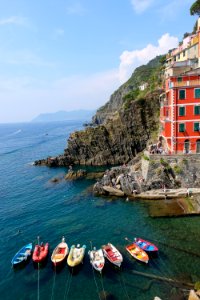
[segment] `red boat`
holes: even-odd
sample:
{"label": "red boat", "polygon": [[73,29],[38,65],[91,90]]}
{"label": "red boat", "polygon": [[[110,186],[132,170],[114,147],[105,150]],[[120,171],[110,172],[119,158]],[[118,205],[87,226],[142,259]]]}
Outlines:
{"label": "red boat", "polygon": [[47,242],[44,246],[43,243],[39,244],[41,245],[37,244],[36,243],[34,250],[32,258],[34,262],[38,263],[44,261],[48,254],[49,249],[49,245]]}

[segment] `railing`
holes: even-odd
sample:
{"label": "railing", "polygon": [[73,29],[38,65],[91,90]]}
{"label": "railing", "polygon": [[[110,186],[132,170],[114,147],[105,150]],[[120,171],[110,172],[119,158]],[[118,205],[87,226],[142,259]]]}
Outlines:
{"label": "railing", "polygon": [[171,87],[178,87],[193,86],[200,86],[200,80],[189,80],[187,81],[175,82],[171,82],[170,88]]}

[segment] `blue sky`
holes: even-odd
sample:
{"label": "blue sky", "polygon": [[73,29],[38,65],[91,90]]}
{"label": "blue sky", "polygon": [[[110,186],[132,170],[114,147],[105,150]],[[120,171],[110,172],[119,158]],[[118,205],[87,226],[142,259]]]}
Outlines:
{"label": "blue sky", "polygon": [[0,0],[0,123],[29,121],[40,113],[53,112],[64,110],[68,111],[78,109],[96,109],[108,101],[111,94],[124,82],[128,79],[136,67],[147,62],[157,55],[165,53],[169,49],[177,46],[178,41],[182,39],[184,33],[192,30],[197,17],[190,16],[189,9],[194,0],[76,0],[12,0],[6,1]]}

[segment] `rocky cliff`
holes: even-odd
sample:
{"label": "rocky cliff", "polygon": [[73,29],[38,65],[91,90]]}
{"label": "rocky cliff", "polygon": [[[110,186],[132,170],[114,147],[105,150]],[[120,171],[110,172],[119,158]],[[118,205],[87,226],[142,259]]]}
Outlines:
{"label": "rocky cliff", "polygon": [[[159,98],[160,90],[159,88],[160,60],[159,56],[148,64],[136,69],[131,78],[114,93],[107,104],[98,110],[96,114],[93,118],[93,126],[88,127],[84,130],[75,132],[70,135],[68,142],[68,147],[64,150],[64,154],[57,157],[36,161],[35,164],[45,164],[51,166],[68,166],[69,164],[92,165],[113,165],[126,163],[136,156],[136,154],[144,149],[149,139],[157,132],[159,124]],[[144,81],[149,83],[148,90],[140,92],[138,88]]]}

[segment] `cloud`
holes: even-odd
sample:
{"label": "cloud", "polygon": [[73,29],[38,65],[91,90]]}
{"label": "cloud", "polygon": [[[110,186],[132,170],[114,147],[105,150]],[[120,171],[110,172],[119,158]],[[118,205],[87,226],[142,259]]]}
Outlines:
{"label": "cloud", "polygon": [[84,8],[80,2],[76,2],[72,4],[67,7],[67,14],[72,15],[77,15],[81,16],[85,14],[86,13],[86,9]]}
{"label": "cloud", "polygon": [[128,79],[136,67],[140,66],[141,64],[145,64],[149,62],[149,60],[153,59],[155,56],[167,53],[169,49],[177,47],[178,43],[178,38],[176,37],[170,36],[169,33],[165,33],[158,41],[158,45],[157,46],[150,44],[149,44],[144,48],[140,50],[126,51],[125,51],[121,54],[120,59],[119,74],[120,82],[123,83]]}
{"label": "cloud", "polygon": [[12,17],[1,19],[0,20],[0,26],[12,24],[15,25],[27,25],[27,19],[22,17],[16,16],[10,16]]}
{"label": "cloud", "polygon": [[134,9],[136,13],[141,13],[143,12],[153,4],[154,0],[131,0],[131,5],[132,3],[133,9]]}

